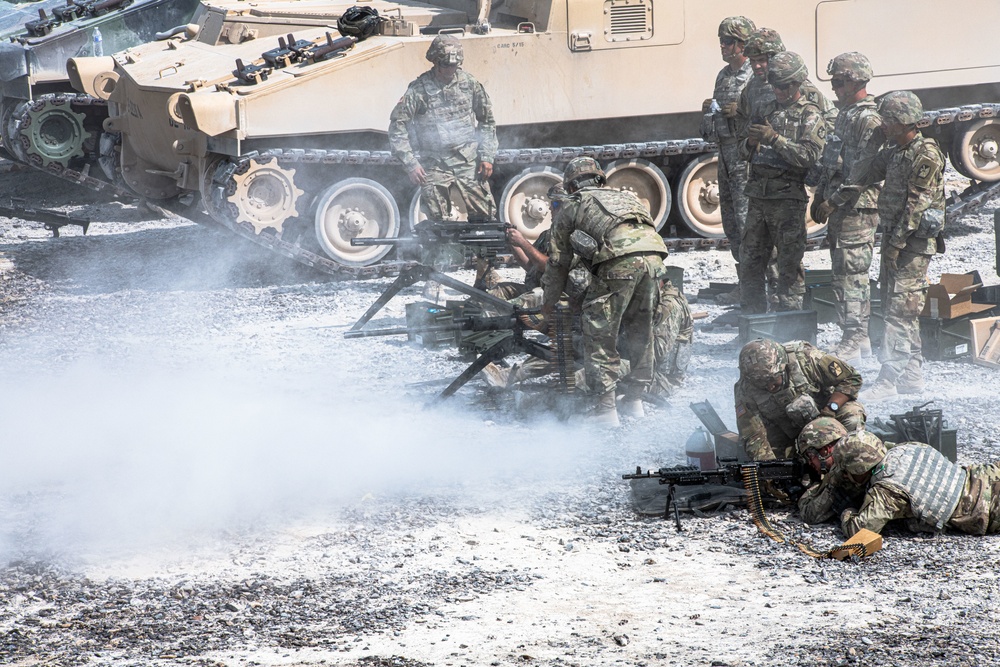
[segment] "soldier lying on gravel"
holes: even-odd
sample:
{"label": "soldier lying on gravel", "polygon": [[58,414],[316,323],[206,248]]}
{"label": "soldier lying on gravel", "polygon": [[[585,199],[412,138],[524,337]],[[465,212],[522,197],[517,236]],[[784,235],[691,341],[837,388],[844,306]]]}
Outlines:
{"label": "soldier lying on gravel", "polygon": [[887,451],[879,440],[879,446],[871,447],[859,439],[850,439],[835,449],[847,478],[854,483],[868,485],[860,510],[844,509],[840,517],[842,531],[848,537],[863,528],[879,533],[889,521],[903,519],[911,531],[939,532],[947,528],[974,535],[1000,533],[1000,463],[960,467],[926,444],[910,442],[897,445]]}

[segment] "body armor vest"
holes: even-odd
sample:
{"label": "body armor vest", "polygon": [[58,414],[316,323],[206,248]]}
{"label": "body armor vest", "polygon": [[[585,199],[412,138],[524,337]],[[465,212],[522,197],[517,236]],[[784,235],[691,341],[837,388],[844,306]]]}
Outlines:
{"label": "body armor vest", "polygon": [[595,240],[598,247],[590,259],[592,266],[621,255],[647,251],[666,251],[661,241],[653,247],[645,247],[649,244],[639,244],[625,252],[619,252],[610,238],[614,229],[628,222],[640,227],[634,232],[643,236],[651,234],[659,238],[650,215],[635,196],[630,193],[606,188],[585,188],[576,193],[581,201],[574,228]]}
{"label": "body armor vest", "polygon": [[443,87],[429,74],[421,77],[420,86],[422,106],[414,116],[413,125],[413,132],[418,151],[423,155],[429,155],[446,153],[458,147],[476,142],[476,120],[473,108],[474,86],[470,76],[460,70],[456,75],[456,79]]}
{"label": "body armor vest", "polygon": [[927,445],[914,443],[894,447],[888,451],[881,465],[873,472],[872,481],[897,487],[909,494],[914,515],[919,521],[941,530],[948,521],[958,504],[964,489],[967,474],[965,469],[947,460],[941,453]]}
{"label": "body armor vest", "polygon": [[[790,403],[800,396],[808,395],[816,399],[820,396],[822,389],[807,377],[804,369],[809,357],[802,352],[803,348],[800,343],[784,345],[788,358],[787,370],[788,374],[788,384],[780,390],[772,394],[760,389],[765,395],[763,400],[757,403],[762,417],[773,423],[780,424],[784,432],[794,439],[806,423],[791,424],[786,408]],[[822,405],[821,401],[817,400],[817,405]]]}

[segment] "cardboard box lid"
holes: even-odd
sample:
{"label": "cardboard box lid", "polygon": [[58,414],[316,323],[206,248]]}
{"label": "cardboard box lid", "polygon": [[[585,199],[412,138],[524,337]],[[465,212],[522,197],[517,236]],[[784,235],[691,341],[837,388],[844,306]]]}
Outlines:
{"label": "cardboard box lid", "polygon": [[921,316],[939,319],[951,319],[965,314],[981,312],[995,307],[991,304],[980,304],[972,302],[972,294],[982,286],[978,271],[973,271],[965,274],[942,274],[939,283],[932,285],[928,288],[927,298]]}

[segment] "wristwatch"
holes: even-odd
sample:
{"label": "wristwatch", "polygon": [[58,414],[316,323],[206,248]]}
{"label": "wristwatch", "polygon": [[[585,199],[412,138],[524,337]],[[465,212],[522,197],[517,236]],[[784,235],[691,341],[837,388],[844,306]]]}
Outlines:
{"label": "wristwatch", "polygon": [[838,403],[834,402],[830,402],[828,405],[829,409],[835,412],[839,410],[840,405]]}

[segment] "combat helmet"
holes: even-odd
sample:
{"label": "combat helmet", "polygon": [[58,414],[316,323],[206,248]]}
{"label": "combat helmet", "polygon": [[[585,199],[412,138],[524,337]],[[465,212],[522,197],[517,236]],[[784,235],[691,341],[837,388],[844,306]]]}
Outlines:
{"label": "combat helmet", "polygon": [[820,450],[830,444],[848,436],[847,430],[837,419],[830,417],[820,417],[811,421],[804,426],[796,441],[797,449],[801,455],[810,449]]}
{"label": "combat helmet", "polygon": [[747,343],[742,349],[739,356],[739,366],[741,377],[747,378],[750,383],[765,390],[777,376],[784,374],[788,361],[787,353],[782,345],[770,339],[757,339]]}
{"label": "combat helmet", "polygon": [[772,86],[783,86],[789,84],[801,84],[808,76],[808,70],[803,59],[798,54],[788,51],[784,51],[771,56],[769,60],[767,79]]}
{"label": "combat helmet", "polygon": [[909,91],[893,91],[882,96],[879,101],[878,111],[885,121],[907,125],[915,125],[923,116],[923,110],[922,103],[916,95]]}
{"label": "combat helmet", "polygon": [[741,16],[732,16],[724,19],[719,25],[718,32],[718,37],[730,37],[742,42],[746,42],[755,29],[754,23],[748,18]]}
{"label": "combat helmet", "polygon": [[886,455],[887,449],[881,440],[869,431],[860,430],[847,436],[847,440],[834,450],[834,460],[844,471],[856,477],[865,475],[882,462]]}
{"label": "combat helmet", "polygon": [[600,184],[606,183],[606,175],[596,160],[590,157],[577,157],[569,162],[564,172],[563,179],[565,186],[568,191],[572,192],[580,187],[580,182],[584,180],[589,176]]}
{"label": "combat helmet", "polygon": [[379,16],[377,9],[366,6],[361,7],[353,6],[347,9],[337,21],[338,31],[345,36],[352,36],[361,41],[375,34],[378,30],[382,20]]}
{"label": "combat helmet", "polygon": [[869,82],[873,76],[872,67],[867,57],[858,52],[847,52],[837,56],[830,61],[827,67],[827,74],[834,78],[838,77],[857,82]]}
{"label": "combat helmet", "polygon": [[744,53],[747,57],[762,56],[766,55],[770,56],[782,52],[786,50],[779,34],[774,30],[767,28],[760,28],[752,33],[747,39],[744,49]]}
{"label": "combat helmet", "polygon": [[461,65],[464,60],[464,50],[458,38],[450,34],[439,34],[433,40],[426,53],[426,59],[435,65],[444,66],[448,66]]}

